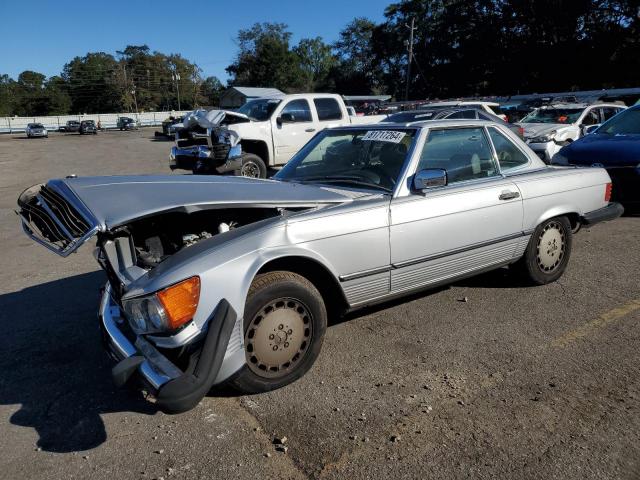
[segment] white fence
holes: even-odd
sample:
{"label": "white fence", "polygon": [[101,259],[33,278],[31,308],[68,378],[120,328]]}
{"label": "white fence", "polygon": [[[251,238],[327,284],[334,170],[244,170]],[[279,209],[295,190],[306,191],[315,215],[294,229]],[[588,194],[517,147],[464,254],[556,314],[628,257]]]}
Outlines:
{"label": "white fence", "polygon": [[169,112],[122,113],[104,114],[70,115],[54,116],[26,117],[0,117],[0,133],[24,132],[28,123],[41,123],[49,130],[54,131],[58,130],[60,126],[64,126],[68,120],[92,120],[103,129],[116,128],[118,117],[128,117],[136,119],[142,126],[151,126],[160,125],[169,115],[178,116],[185,114],[188,111],[171,111]]}

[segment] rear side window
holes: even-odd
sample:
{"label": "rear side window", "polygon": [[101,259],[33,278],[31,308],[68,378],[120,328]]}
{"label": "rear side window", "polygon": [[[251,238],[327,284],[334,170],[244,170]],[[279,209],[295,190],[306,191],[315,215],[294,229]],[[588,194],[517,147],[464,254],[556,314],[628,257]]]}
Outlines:
{"label": "rear side window", "polygon": [[304,99],[298,99],[289,102],[283,109],[281,113],[282,114],[286,113],[292,115],[294,123],[301,122],[308,122],[312,121],[311,115],[311,111],[308,102]]}
{"label": "rear side window", "polygon": [[447,116],[446,118],[451,119],[477,119],[477,115],[475,110],[471,109],[467,109],[469,110],[463,110],[455,112]]}
{"label": "rear side window", "polygon": [[528,157],[521,151],[516,146],[513,142],[496,129],[491,126],[488,130],[495,149],[501,170],[504,171],[526,165],[529,161]]}
{"label": "rear side window", "polygon": [[617,108],[613,107],[604,107],[603,109],[602,107],[603,118],[603,122],[606,121],[621,111],[622,109]]}
{"label": "rear side window", "polygon": [[486,137],[482,128],[473,127],[469,128],[435,129],[431,130],[423,149],[419,163],[418,170],[427,169],[443,169],[447,171],[448,183],[452,184],[458,182],[494,176],[498,174],[488,139]]}
{"label": "rear side window", "polygon": [[318,115],[319,121],[323,121],[336,120],[342,119],[342,112],[338,103],[335,99],[331,98],[315,98],[314,102]]}

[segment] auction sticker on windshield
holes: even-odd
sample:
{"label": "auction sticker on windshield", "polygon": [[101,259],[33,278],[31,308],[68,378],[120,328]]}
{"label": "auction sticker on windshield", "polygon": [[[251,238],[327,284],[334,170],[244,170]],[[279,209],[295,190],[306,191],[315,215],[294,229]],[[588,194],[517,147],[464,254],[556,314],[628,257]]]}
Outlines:
{"label": "auction sticker on windshield", "polygon": [[407,133],[399,131],[379,130],[375,130],[371,131],[367,131],[365,135],[362,138],[363,141],[381,141],[393,143],[400,143],[406,134]]}

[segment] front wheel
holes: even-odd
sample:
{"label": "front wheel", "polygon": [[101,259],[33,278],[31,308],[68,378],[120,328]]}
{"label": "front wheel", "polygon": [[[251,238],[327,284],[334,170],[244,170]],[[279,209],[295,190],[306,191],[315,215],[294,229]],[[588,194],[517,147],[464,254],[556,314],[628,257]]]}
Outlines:
{"label": "front wheel", "polygon": [[512,266],[513,270],[535,285],[542,285],[556,281],[562,276],[567,266],[571,252],[572,242],[572,225],[566,217],[556,217],[545,221],[536,228],[522,258]]}
{"label": "front wheel", "polygon": [[253,178],[266,178],[267,170],[266,166],[263,160],[258,156],[254,154],[247,153],[242,155],[242,164],[239,173],[242,176]]}
{"label": "front wheel", "polygon": [[246,302],[244,319],[246,364],[231,381],[231,385],[243,393],[258,393],[273,390],[289,384],[302,377],[312,366],[320,352],[327,325],[327,316],[324,301],[316,288],[309,280],[295,273],[284,271],[275,271],[256,276],[250,288]]}

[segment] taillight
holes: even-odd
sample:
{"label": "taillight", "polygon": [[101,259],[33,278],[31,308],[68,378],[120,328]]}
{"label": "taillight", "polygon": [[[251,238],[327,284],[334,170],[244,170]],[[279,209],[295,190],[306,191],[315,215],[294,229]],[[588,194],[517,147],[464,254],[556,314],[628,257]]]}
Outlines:
{"label": "taillight", "polygon": [[518,127],[518,131],[520,136],[523,137],[524,137],[524,128],[522,127]]}
{"label": "taillight", "polygon": [[610,182],[606,184],[604,200],[608,203],[611,199],[612,191],[612,183]]}

